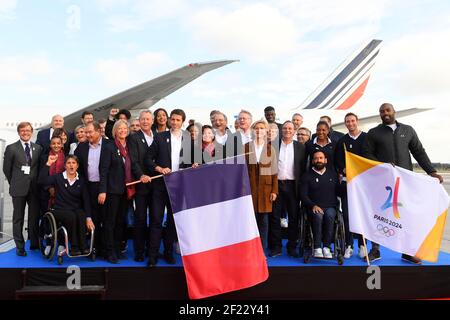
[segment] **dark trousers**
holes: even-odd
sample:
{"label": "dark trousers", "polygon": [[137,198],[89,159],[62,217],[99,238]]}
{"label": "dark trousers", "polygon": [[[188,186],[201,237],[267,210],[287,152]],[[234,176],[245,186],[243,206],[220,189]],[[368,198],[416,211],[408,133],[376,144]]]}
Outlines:
{"label": "dark trousers", "polygon": [[97,254],[103,254],[102,250],[104,249],[103,242],[104,242],[103,238],[103,234],[104,214],[105,206],[98,203],[99,186],[99,182],[89,182],[88,185],[91,207],[92,215],[92,219],[95,226],[94,248],[95,248]]}
{"label": "dark trousers", "polygon": [[323,239],[323,246],[330,248],[331,243],[333,238],[334,224],[335,218],[337,213],[334,207],[328,208],[322,208],[325,214],[317,214],[312,212],[312,210],[309,210],[308,213],[312,222],[313,233],[314,239],[314,249],[321,248],[321,243]]}
{"label": "dark trousers", "polygon": [[25,211],[25,207],[28,203],[28,237],[30,240],[30,247],[37,248],[39,247],[39,198],[37,194],[31,188],[27,195],[23,197],[12,197],[13,207],[13,235],[16,246],[19,249],[24,249],[25,243],[23,235],[23,230]]}
{"label": "dark trousers", "polygon": [[163,225],[164,211],[167,206],[167,223],[165,228],[164,243],[165,253],[169,254],[173,254],[173,244],[176,238],[176,233],[172,209],[170,203],[167,191],[164,186],[157,186],[159,187],[154,187],[152,195],[150,232],[149,243],[149,256],[153,258],[157,258],[163,231]]}
{"label": "dark trousers", "polygon": [[52,212],[56,220],[62,223],[62,224],[67,230],[69,238],[70,243],[72,248],[81,249],[81,250],[85,249],[86,237],[86,216],[83,210],[72,210],[56,209]]}
{"label": "dark trousers", "polygon": [[118,256],[120,255],[120,246],[122,241],[124,237],[124,230],[125,218],[127,214],[128,210],[128,202],[126,193],[120,195],[108,193],[106,197],[106,210],[104,213],[104,223],[103,227],[104,239],[104,243],[106,248],[106,252],[109,256],[114,254]]}
{"label": "dark trousers", "polygon": [[288,250],[293,250],[296,248],[298,240],[298,221],[299,203],[297,200],[295,193],[295,180],[288,180],[284,181],[278,180],[278,196],[274,204],[273,213],[270,218],[270,239],[269,241],[271,249],[277,249],[282,247],[282,241],[280,221],[282,214],[283,208],[286,208],[288,213],[288,241],[287,246]]}
{"label": "dark trousers", "polygon": [[149,238],[148,233],[149,229],[147,225],[147,213],[151,211],[149,211],[151,203],[151,194],[135,194],[135,199],[134,224],[133,235],[135,255],[140,255],[144,254],[146,240]]}
{"label": "dark trousers", "polygon": [[346,246],[352,246],[353,248],[353,235],[358,241],[358,247],[362,245],[363,245],[362,236],[358,234],[354,234],[350,232],[349,227],[349,221],[348,200],[346,188],[346,183],[347,182],[343,181],[340,186],[341,188],[341,200],[343,217],[344,221],[345,237]]}
{"label": "dark trousers", "polygon": [[270,213],[255,213],[256,219],[257,224],[260,235],[262,246],[264,252],[267,248],[268,236],[269,214]]}

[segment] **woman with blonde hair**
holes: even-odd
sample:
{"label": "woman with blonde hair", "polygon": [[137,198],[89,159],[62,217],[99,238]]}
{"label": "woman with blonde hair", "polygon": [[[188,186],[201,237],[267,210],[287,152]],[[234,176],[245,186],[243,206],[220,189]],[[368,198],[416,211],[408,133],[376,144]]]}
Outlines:
{"label": "woman with blonde hair", "polygon": [[107,143],[103,153],[101,153],[100,168],[99,203],[105,203],[106,207],[104,221],[104,231],[107,254],[106,258],[109,263],[117,263],[121,255],[120,247],[124,237],[124,224],[130,201],[134,195],[134,186],[127,187],[126,183],[134,181],[131,170],[131,160],[128,148],[128,138],[130,131],[127,121],[123,120],[117,120],[114,125],[112,131],[113,143]]}
{"label": "woman with blonde hair", "polygon": [[269,128],[267,122],[260,120],[253,123],[251,127],[253,141],[249,142],[244,145],[245,155],[247,164],[254,209],[263,248],[266,251],[268,238],[268,216],[272,211],[272,205],[278,194],[277,167],[277,162],[275,149],[267,141],[267,136]]}

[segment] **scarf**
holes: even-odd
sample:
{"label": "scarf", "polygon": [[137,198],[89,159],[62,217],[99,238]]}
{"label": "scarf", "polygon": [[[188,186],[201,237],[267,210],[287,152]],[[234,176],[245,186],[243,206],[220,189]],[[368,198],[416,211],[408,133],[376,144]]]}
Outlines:
{"label": "scarf", "polygon": [[207,152],[211,157],[214,157],[215,155],[215,147],[214,142],[207,144],[204,142],[202,142],[202,150]]}
{"label": "scarf", "polygon": [[[124,160],[125,174],[125,183],[133,182],[133,177],[131,169],[131,161],[130,156],[128,150],[128,146],[124,146],[120,143],[118,139],[115,139],[115,144],[119,150],[120,154]],[[135,193],[135,186],[134,185],[126,187],[127,194],[127,198],[128,200],[132,199]]]}

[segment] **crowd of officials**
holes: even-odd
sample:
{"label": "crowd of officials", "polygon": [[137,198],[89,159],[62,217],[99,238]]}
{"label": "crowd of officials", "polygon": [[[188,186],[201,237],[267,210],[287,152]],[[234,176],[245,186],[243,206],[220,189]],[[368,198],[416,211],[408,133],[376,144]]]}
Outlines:
{"label": "crowd of officials", "polygon": [[[264,109],[265,120],[255,120],[250,112],[241,110],[234,123],[235,131],[229,129],[227,116],[217,109],[210,113],[211,124],[202,125],[190,119],[186,131],[182,129],[186,119],[185,111],[176,108],[169,113],[163,108],[142,111],[137,119],[132,119],[129,110],[112,109],[108,119],[95,120],[91,112],[83,112],[80,124],[71,133],[64,128],[64,118],[59,115],[53,116],[50,128],[39,131],[36,142],[31,142],[33,130],[31,123],[22,121],[16,128],[20,139],[5,149],[3,171],[8,181],[13,202],[13,232],[17,256],[27,256],[23,234],[25,208],[28,204],[28,234],[31,250],[39,249],[38,230],[39,218],[51,209],[55,216],[69,231],[72,255],[87,254],[86,231],[95,232],[95,249],[97,254],[114,264],[125,258],[127,218],[129,211],[133,213],[133,235],[134,259],[142,263],[148,255],[148,267],[154,267],[161,256],[160,245],[163,240],[163,257],[169,265],[175,263],[174,254],[177,238],[171,206],[163,179],[153,177],[189,167],[195,167],[216,160],[243,154],[246,160],[256,219],[265,253],[271,257],[280,256],[282,251],[282,227],[287,227],[287,254],[293,257],[299,257],[299,221],[304,213],[309,216],[314,237],[313,256],[319,258],[332,258],[333,228],[338,211],[342,210],[345,227],[346,241],[345,259],[353,255],[354,235],[358,240],[359,256],[374,261],[381,258],[378,244],[373,243],[370,252],[366,252],[361,236],[352,234],[349,230],[346,188],[345,150],[374,160],[388,162],[412,171],[411,153],[425,171],[442,182],[442,177],[436,173],[413,127],[397,122],[393,105],[385,102],[379,109],[381,124],[365,133],[359,129],[357,114],[349,113],[344,117],[347,134],[333,130],[331,120],[328,116],[321,117],[313,133],[303,126],[303,116],[297,113],[283,123],[277,123],[275,109],[269,106]],[[417,258],[403,254],[402,258],[414,263],[421,263]]]}

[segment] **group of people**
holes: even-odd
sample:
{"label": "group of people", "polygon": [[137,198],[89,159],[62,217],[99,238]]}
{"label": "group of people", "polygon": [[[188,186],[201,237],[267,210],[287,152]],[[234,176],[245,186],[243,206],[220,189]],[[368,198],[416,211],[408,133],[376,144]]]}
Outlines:
{"label": "group of people", "polygon": [[[87,229],[95,233],[94,247],[98,255],[115,264],[125,257],[127,214],[131,208],[133,212],[133,235],[134,259],[142,263],[148,254],[147,266],[152,267],[158,263],[161,240],[164,246],[163,257],[168,264],[175,264],[174,247],[177,237],[170,201],[163,179],[153,177],[237,155],[245,155],[255,214],[263,248],[272,258],[282,254],[282,226],[288,229],[287,254],[293,257],[299,257],[299,220],[304,212],[308,215],[314,235],[313,254],[319,258],[332,258],[333,224],[338,210],[342,207],[346,238],[345,259],[353,255],[353,236],[349,230],[346,187],[344,150],[378,161],[392,163],[412,171],[410,152],[425,171],[442,182],[442,177],[436,173],[413,128],[396,121],[394,106],[385,102],[379,109],[382,124],[366,133],[359,130],[357,114],[348,113],[344,119],[348,132],[344,134],[333,130],[329,116],[321,117],[312,136],[308,128],[302,127],[303,117],[297,113],[283,123],[277,123],[275,109],[270,106],[264,109],[265,120],[254,120],[250,112],[241,109],[235,123],[235,133],[229,129],[226,114],[216,109],[210,113],[210,125],[201,125],[190,119],[186,131],[182,129],[186,119],[185,111],[176,108],[169,113],[163,108],[142,111],[137,119],[132,120],[129,110],[112,109],[108,119],[96,121],[92,113],[83,112],[80,123],[71,134],[64,129],[64,118],[58,114],[53,117],[51,127],[40,131],[35,144],[31,140],[33,129],[30,122],[21,122],[16,129],[20,139],[5,149],[3,171],[8,181],[13,202],[13,231],[17,256],[27,256],[23,232],[25,206],[28,205],[28,232],[31,250],[39,249],[38,226],[40,216],[49,210],[68,228],[73,256],[88,253],[85,239]],[[373,261],[380,258],[379,246],[373,242],[369,253],[365,252],[361,237],[357,236],[360,256]],[[414,257],[403,255],[404,259],[414,263],[421,263]]]}

